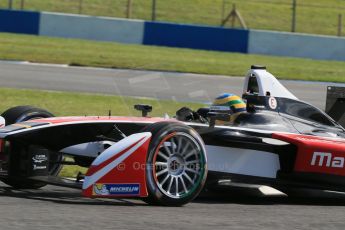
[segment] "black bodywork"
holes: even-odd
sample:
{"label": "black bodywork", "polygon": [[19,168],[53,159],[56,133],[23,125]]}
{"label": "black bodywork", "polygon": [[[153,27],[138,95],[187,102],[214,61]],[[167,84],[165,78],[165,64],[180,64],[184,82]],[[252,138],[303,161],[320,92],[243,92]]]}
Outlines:
{"label": "black bodywork", "polygon": [[[296,154],[296,146],[291,144],[277,145],[265,142],[264,138],[270,138],[273,132],[284,132],[329,137],[336,137],[345,138],[345,129],[321,110],[301,101],[283,98],[275,98],[277,102],[277,107],[273,109],[269,104],[270,97],[264,97],[252,95],[243,95],[247,102],[247,112],[240,114],[230,126],[218,126],[212,127],[205,123],[209,120],[203,108],[204,115],[203,119],[192,120],[186,123],[199,133],[206,145],[224,146],[236,148],[261,150],[278,154],[281,166],[277,179],[258,178],[245,176],[224,174],[210,171],[208,177],[208,186],[216,186],[220,179],[229,179],[241,182],[273,185],[277,187],[291,186],[315,188],[331,188],[339,184],[339,178],[332,177],[335,183],[330,183],[330,178],[314,180],[307,175],[294,175],[293,170]],[[49,170],[57,165],[72,164],[61,160],[56,162],[61,154],[60,150],[66,147],[82,143],[108,140],[116,142],[122,138],[118,130],[127,135],[139,132],[152,122],[147,118],[148,123],[142,122],[104,122],[70,124],[34,129],[26,128],[26,126],[34,128],[47,124],[40,122],[29,122],[8,126],[0,130],[0,136],[5,144],[2,154],[0,176],[5,179],[10,176],[25,177],[37,176],[30,168],[32,155],[40,148],[40,153],[45,152],[49,160]],[[94,160],[87,157],[76,157],[74,163],[86,167]],[[15,134],[11,132],[25,129],[25,131]],[[51,180],[51,184],[57,184],[56,180]]]}

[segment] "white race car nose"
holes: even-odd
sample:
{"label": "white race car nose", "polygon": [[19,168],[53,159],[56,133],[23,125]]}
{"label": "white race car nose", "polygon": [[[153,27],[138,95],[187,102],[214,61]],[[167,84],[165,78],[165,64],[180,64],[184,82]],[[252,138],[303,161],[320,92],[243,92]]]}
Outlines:
{"label": "white race car nose", "polygon": [[0,116],[0,128],[4,127],[5,125],[5,119],[4,118]]}

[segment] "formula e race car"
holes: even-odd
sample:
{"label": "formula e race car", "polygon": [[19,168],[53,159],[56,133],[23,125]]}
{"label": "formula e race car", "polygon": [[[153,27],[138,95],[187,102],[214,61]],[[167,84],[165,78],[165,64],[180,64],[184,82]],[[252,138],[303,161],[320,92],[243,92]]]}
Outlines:
{"label": "formula e race car", "polygon": [[[151,204],[179,206],[190,202],[205,188],[211,189],[238,183],[242,185],[250,184],[265,185],[287,193],[290,188],[302,188],[322,190],[345,191],[345,129],[324,112],[310,104],[300,101],[263,67],[253,65],[245,78],[242,98],[246,104],[245,109],[232,120],[233,114],[220,109],[204,108],[195,111],[185,108],[178,111],[176,118],[160,118],[147,116],[152,109],[150,105],[135,105],[136,109],[142,112],[143,117],[86,117],[55,117],[45,110],[24,106],[11,108],[2,115],[8,124],[0,129],[0,177],[3,182],[15,188],[27,188],[34,189],[50,184],[81,189],[84,196],[113,198],[122,197],[140,197]],[[88,168],[85,174],[80,173],[74,178],[62,178],[58,176],[60,169],[65,165],[77,165]]]}

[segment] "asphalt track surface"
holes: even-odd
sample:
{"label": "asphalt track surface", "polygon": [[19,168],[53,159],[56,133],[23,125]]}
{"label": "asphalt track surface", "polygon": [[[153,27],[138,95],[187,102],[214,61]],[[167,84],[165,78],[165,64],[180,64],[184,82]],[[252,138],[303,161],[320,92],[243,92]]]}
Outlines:
{"label": "asphalt track surface", "polygon": [[[0,182],[0,229],[130,229],[345,229],[345,198],[313,198],[309,195],[298,198],[249,196],[245,194],[227,194],[227,197],[202,197],[183,207],[152,207],[139,200],[123,199],[93,199],[81,198],[80,191],[52,186],[47,186],[39,190],[14,190]],[[0,87],[8,87],[97,93],[179,100],[204,102],[209,101],[221,92],[230,92],[240,94],[242,86],[242,78],[174,73],[167,73],[148,71],[117,70],[69,67],[63,67],[48,65],[27,65],[4,62],[0,62]],[[300,98],[323,108],[327,84],[289,81],[282,83]]]}
{"label": "asphalt track surface", "polygon": [[264,229],[270,230],[283,229],[344,229],[345,199],[332,199],[302,198],[270,197],[266,198],[241,195],[230,195],[226,198],[208,197],[199,198],[183,207],[163,207],[149,206],[140,200],[126,199],[93,199],[81,198],[78,190],[49,186],[39,190],[14,190],[1,184],[0,191],[0,229],[25,229],[29,230],[44,229],[74,229],[78,230],[93,229],[182,229]]}
{"label": "asphalt track surface", "polygon": [[[197,102],[211,102],[218,94],[226,92],[241,95],[243,87],[243,77],[236,77],[168,72],[114,69],[71,67],[55,65],[29,64],[22,64],[15,62],[3,62],[0,62],[0,87],[7,87],[37,89],[78,92],[96,93],[162,99]],[[326,90],[328,85],[338,85],[345,86],[344,84],[296,81],[281,81],[287,88],[299,98],[315,105],[322,109],[326,108],[325,107]],[[247,70],[244,70],[244,76]]]}

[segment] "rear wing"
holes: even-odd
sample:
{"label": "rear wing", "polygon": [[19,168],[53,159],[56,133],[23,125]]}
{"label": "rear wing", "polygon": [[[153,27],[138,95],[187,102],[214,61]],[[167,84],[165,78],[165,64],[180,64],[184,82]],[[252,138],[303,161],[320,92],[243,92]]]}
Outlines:
{"label": "rear wing", "polygon": [[336,121],[342,126],[345,127],[345,87],[333,86],[328,86],[327,89],[326,107],[325,109],[326,113]]}

